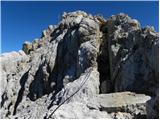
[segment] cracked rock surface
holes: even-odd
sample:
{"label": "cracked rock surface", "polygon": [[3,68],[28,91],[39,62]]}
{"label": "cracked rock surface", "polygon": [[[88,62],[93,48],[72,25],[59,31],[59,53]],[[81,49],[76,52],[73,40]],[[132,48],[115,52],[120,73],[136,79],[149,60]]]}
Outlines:
{"label": "cracked rock surface", "polygon": [[21,50],[17,52],[4,53],[0,55],[1,63],[0,83],[1,87],[0,95],[1,109],[0,108],[1,118],[35,119],[52,118],[62,119],[65,118],[119,118],[129,119],[134,118],[159,118],[159,70],[158,66],[159,62],[159,34],[155,31],[153,27],[149,27],[141,28],[140,23],[135,19],[130,18],[128,15],[121,13],[110,17],[106,19],[101,16],[94,16],[81,11],[66,13],[65,11],[57,25],[50,25],[47,29],[42,32],[42,36],[31,43],[26,41],[23,45]]}

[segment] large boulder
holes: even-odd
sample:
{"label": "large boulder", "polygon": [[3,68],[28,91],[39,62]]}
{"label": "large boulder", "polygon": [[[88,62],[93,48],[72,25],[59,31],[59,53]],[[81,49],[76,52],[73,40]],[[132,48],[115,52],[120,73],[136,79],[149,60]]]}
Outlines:
{"label": "large boulder", "polygon": [[[114,113],[115,117],[119,118],[121,113],[123,115],[125,116],[127,114],[126,119],[128,115],[129,118],[146,118],[147,116],[146,102],[152,98],[143,94],[137,94],[130,92],[116,92],[118,93],[102,94],[98,95],[97,97],[98,101],[101,111],[106,111],[111,114],[112,118]],[[119,114],[119,117],[118,116]]]}

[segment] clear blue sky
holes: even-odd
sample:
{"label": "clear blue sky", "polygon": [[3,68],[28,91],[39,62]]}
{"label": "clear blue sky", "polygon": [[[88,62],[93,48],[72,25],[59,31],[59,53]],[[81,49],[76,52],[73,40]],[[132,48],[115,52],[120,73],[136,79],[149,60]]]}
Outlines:
{"label": "clear blue sky", "polygon": [[85,11],[94,15],[99,13],[101,14],[106,18],[114,14],[117,14],[122,12],[127,14],[131,17],[136,19],[140,22],[142,27],[146,26],[147,25],[154,26],[156,31],[158,32],[158,1],[139,2],[135,1],[131,2],[111,2],[107,1],[99,2],[100,1],[94,2],[89,2],[85,1],[77,2],[59,2],[52,1],[44,2],[32,2],[34,1],[26,2],[8,2],[6,1],[1,3],[1,10],[2,24],[1,43],[2,53],[12,51],[17,51],[22,48],[22,45],[24,41],[32,41],[36,38],[40,38],[42,30],[48,27],[48,25],[53,24],[57,24],[58,22],[58,16],[60,16],[64,11],[69,12],[77,10],[81,10]]}

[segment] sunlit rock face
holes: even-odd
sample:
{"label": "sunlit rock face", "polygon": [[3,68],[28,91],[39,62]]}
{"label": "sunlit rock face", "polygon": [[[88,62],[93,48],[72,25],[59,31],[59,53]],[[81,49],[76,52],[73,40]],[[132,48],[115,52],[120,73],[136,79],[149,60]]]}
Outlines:
{"label": "sunlit rock face", "polygon": [[159,70],[158,66],[159,62],[159,36],[157,32],[155,32],[153,27],[149,27],[141,28],[140,23],[135,19],[130,18],[128,15],[121,13],[105,19],[101,16],[94,16],[81,11],[67,13],[65,12],[57,25],[49,25],[47,29],[43,30],[41,38],[36,39],[31,43],[25,42],[19,52],[12,52],[3,54],[0,56],[1,62],[1,89],[0,93],[1,97],[1,118],[31,118],[35,119],[52,118],[80,118],[141,118],[158,118],[159,108],[159,95],[157,94],[159,89]]}

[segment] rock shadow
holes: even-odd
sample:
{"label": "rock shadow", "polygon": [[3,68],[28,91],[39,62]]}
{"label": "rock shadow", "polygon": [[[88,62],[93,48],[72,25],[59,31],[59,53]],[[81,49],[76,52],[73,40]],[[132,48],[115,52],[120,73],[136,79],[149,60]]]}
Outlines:
{"label": "rock shadow", "polygon": [[25,73],[23,73],[25,74],[21,77],[20,82],[21,87],[18,93],[18,96],[15,104],[14,107],[13,115],[17,114],[16,113],[17,108],[20,102],[22,101],[23,95],[25,88],[25,84],[28,78],[28,76],[29,70]]}

